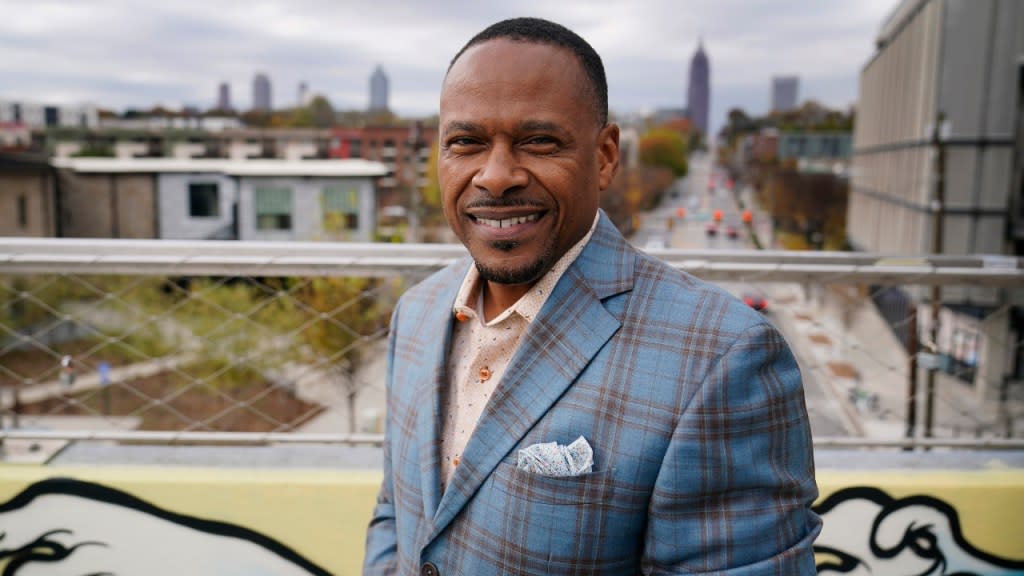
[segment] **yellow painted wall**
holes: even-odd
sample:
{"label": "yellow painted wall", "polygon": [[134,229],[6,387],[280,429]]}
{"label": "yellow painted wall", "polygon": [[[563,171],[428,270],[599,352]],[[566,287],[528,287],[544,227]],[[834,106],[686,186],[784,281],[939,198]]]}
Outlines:
{"label": "yellow painted wall", "polygon": [[202,469],[161,467],[76,467],[0,466],[0,502],[5,502],[32,483],[48,478],[67,477],[101,484],[124,491],[159,507],[175,513],[236,524],[268,536],[295,550],[307,559],[334,574],[360,574],[367,522],[372,512],[381,478],[381,472],[370,471],[275,470],[271,469]]}
{"label": "yellow painted wall", "polygon": [[[273,538],[333,574],[360,574],[366,525],[373,506],[381,475],[378,471],[347,471],[153,467],[31,466],[0,465],[0,503],[8,501],[32,483],[48,478],[68,477],[116,488],[171,512],[238,525]],[[878,487],[895,498],[925,494],[944,500],[957,510],[965,538],[978,548],[1005,558],[1023,560],[1024,552],[1024,470],[957,471],[903,471],[844,472],[823,470],[817,474],[823,499],[835,491],[852,486]]]}

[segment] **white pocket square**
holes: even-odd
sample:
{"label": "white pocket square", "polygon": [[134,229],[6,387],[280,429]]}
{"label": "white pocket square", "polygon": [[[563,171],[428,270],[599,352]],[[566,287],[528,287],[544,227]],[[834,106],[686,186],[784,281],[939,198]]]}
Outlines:
{"label": "white pocket square", "polygon": [[567,446],[554,442],[534,444],[518,451],[517,460],[517,469],[528,472],[551,477],[567,477],[583,475],[592,472],[593,464],[593,450],[585,438],[581,436]]}

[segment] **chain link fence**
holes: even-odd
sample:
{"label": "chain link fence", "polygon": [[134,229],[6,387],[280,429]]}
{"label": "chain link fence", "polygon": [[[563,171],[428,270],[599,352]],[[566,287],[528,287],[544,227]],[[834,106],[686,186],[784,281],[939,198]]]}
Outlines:
{"label": "chain link fence", "polygon": [[[260,442],[380,442],[383,429],[386,335],[391,311],[404,290],[465,252],[460,246],[333,244],[34,240],[0,240],[0,423],[5,437],[211,443]],[[1017,259],[969,257],[895,258],[869,254],[654,250],[656,254],[677,267],[720,284],[767,315],[787,337],[802,367],[813,431],[818,443],[899,442],[904,438],[988,439],[1021,437],[1024,421],[1021,338],[1024,268]],[[937,292],[947,301],[933,330],[930,297]]]}

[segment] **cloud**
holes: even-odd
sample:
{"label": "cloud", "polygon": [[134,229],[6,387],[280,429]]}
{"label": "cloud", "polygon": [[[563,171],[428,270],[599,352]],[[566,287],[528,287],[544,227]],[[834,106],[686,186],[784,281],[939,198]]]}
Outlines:
{"label": "cloud", "polygon": [[368,77],[379,63],[391,78],[391,105],[401,114],[420,115],[436,112],[440,83],[449,59],[476,31],[501,18],[533,14],[566,24],[589,40],[604,58],[609,78],[611,107],[620,111],[683,106],[690,58],[701,36],[711,62],[713,123],[719,123],[730,106],[742,105],[754,112],[766,110],[771,76],[785,72],[801,75],[801,96],[840,106],[855,100],[858,73],[870,55],[875,34],[895,0],[642,0],[521,1],[514,4],[443,0],[431,4],[391,0],[240,0],[153,2],[141,0],[0,0],[0,12],[18,16],[0,19],[0,73],[4,78],[0,98],[59,103],[89,101],[116,109],[157,104],[213,106],[219,82],[229,82],[235,107],[249,107],[252,75],[262,70],[272,78],[275,106],[294,104],[299,81],[308,82],[311,92],[324,94],[339,108],[364,108],[368,101]]}

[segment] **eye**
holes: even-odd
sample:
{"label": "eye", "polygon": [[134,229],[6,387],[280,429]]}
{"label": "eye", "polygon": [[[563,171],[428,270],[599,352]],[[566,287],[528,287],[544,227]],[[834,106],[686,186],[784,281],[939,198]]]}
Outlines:
{"label": "eye", "polygon": [[546,135],[535,135],[527,138],[522,141],[521,146],[534,153],[551,153],[556,151],[559,147],[560,143],[556,138]]}
{"label": "eye", "polygon": [[455,153],[465,153],[473,150],[482,145],[479,141],[471,137],[465,136],[455,136],[446,141],[444,148]]}

